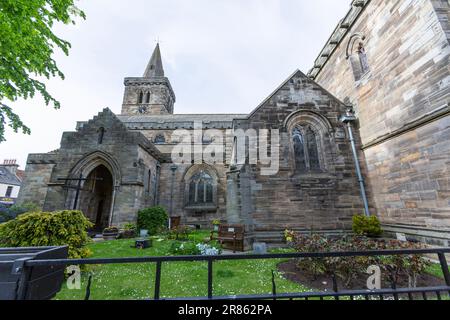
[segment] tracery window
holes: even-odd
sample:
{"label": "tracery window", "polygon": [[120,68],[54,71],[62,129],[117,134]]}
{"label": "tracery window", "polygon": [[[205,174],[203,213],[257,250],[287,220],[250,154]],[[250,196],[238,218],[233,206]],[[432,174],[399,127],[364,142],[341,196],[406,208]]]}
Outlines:
{"label": "tracery window", "polygon": [[214,203],[214,195],[213,197],[214,189],[214,185],[213,187],[214,182],[213,178],[207,172],[201,171],[190,178],[189,186],[188,205],[206,205]]}
{"label": "tracery window", "polygon": [[298,126],[293,129],[292,134],[292,140],[294,152],[295,168],[297,172],[321,171],[318,136],[314,130],[309,126]]}

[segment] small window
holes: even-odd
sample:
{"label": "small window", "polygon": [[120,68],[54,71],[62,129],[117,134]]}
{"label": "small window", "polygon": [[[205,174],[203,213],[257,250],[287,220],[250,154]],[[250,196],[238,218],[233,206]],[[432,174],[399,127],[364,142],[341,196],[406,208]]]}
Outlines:
{"label": "small window", "polygon": [[106,130],[102,127],[101,126],[98,130],[98,144],[103,144],[104,137],[105,131]]}
{"label": "small window", "polygon": [[147,190],[146,190],[148,194],[150,194],[152,182],[152,175],[151,170],[148,170],[147,185]]}
{"label": "small window", "polygon": [[150,103],[150,92],[147,92],[146,94],[145,103],[148,104]]}
{"label": "small window", "polygon": [[154,143],[157,144],[164,144],[166,140],[165,139],[164,135],[160,134],[161,135],[157,135],[154,140]]}
{"label": "small window", "polygon": [[138,103],[143,103],[143,99],[144,95],[142,91],[140,91],[138,98]]}
{"label": "small window", "polygon": [[370,70],[366,49],[364,43],[366,37],[359,33],[354,33],[350,38],[347,45],[346,54],[348,60],[349,60],[350,64],[354,77],[355,81],[361,80]]}
{"label": "small window", "polygon": [[13,186],[8,186],[6,192],[5,197],[11,197],[13,189]]}

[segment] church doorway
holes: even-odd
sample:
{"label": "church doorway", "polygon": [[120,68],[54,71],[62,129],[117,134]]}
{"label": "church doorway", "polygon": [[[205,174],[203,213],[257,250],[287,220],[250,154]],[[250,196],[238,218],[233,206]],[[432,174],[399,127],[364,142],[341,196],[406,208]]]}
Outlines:
{"label": "church doorway", "polygon": [[88,176],[80,196],[79,208],[94,225],[93,231],[102,232],[104,228],[108,227],[111,209],[113,194],[113,178],[111,172],[103,165],[98,165]]}

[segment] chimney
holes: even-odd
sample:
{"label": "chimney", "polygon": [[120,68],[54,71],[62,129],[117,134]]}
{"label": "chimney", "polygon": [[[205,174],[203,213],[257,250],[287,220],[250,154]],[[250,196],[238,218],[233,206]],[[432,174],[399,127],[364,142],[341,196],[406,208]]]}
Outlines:
{"label": "chimney", "polygon": [[3,164],[2,166],[4,167],[13,174],[15,175],[19,166],[16,159],[6,159]]}

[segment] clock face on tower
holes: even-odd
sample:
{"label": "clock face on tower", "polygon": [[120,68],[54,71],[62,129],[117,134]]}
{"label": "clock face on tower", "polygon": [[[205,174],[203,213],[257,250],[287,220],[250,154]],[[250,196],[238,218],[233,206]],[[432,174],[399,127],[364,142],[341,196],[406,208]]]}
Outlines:
{"label": "clock face on tower", "polygon": [[139,106],[138,109],[139,113],[142,114],[146,113],[147,109],[147,106]]}

